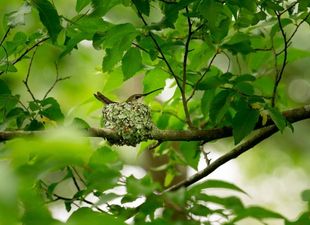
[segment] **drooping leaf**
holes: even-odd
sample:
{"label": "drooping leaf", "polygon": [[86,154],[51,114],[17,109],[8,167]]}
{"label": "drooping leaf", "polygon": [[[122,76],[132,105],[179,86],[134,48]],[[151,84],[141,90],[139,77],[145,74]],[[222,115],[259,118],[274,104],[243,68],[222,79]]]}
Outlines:
{"label": "drooping leaf", "polygon": [[210,109],[209,114],[210,118],[213,122],[217,124],[217,123],[221,122],[221,121],[225,115],[229,107],[229,98],[231,94],[232,93],[228,90],[224,90],[215,95],[210,105]]}
{"label": "drooping leaf", "polygon": [[278,219],[285,219],[285,217],[278,213],[271,211],[273,210],[268,210],[268,209],[256,206],[252,206],[247,208],[246,209],[239,212],[237,216],[233,221],[236,222],[249,217],[259,219],[259,220],[264,219],[271,219],[269,218]]}
{"label": "drooping leaf", "polygon": [[259,112],[256,110],[249,108],[243,108],[243,109],[237,112],[233,119],[232,125],[233,129],[233,135],[235,143],[236,145],[253,130],[259,118]]}
{"label": "drooping leaf", "polygon": [[150,10],[150,1],[148,0],[132,0],[132,1],[137,9],[143,14],[147,16],[149,16]]}
{"label": "drooping leaf", "polygon": [[136,73],[143,68],[142,59],[140,51],[136,48],[130,48],[126,53],[123,58],[122,61],[122,69],[124,76],[124,80],[126,80],[133,76]]}
{"label": "drooping leaf", "polygon": [[60,106],[56,99],[52,98],[53,97],[49,97],[41,101],[40,102],[40,103],[43,108],[43,110],[39,113],[42,115],[48,118],[49,119],[57,121],[58,120],[62,120],[64,117],[63,113],[61,111]]}
{"label": "drooping leaf", "polygon": [[276,108],[272,107],[268,107],[268,111],[271,118],[276,125],[279,129],[282,132],[287,125],[288,123],[286,119]]}
{"label": "drooping leaf", "polygon": [[244,194],[246,194],[246,192],[234,184],[225,181],[219,180],[212,180],[210,179],[194,186],[189,189],[189,193],[199,193],[202,191],[200,190],[211,188],[221,188],[235,191],[240,192]]}
{"label": "drooping leaf", "polygon": [[188,165],[192,167],[193,169],[197,170],[198,165],[200,157],[200,153],[199,144],[198,142],[193,142],[182,142],[180,145],[180,151]]}
{"label": "drooping leaf", "polygon": [[56,10],[52,4],[47,0],[31,0],[31,4],[38,10],[41,22],[45,26],[47,30],[49,35],[54,42],[57,40],[57,37],[62,28],[60,22],[60,18],[57,11]]}

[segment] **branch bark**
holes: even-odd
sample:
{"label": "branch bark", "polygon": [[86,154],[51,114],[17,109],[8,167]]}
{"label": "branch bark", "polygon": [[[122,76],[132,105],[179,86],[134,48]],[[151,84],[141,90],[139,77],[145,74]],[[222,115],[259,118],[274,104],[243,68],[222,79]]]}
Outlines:
{"label": "branch bark", "polygon": [[[205,130],[166,130],[154,129],[152,136],[153,137],[149,139],[157,140],[161,142],[166,141],[202,141],[206,142],[232,136],[232,127],[225,127],[223,128],[216,128]],[[290,123],[294,123],[306,119],[310,119],[310,104],[302,107],[289,110],[282,113]],[[110,140],[116,140],[120,138],[113,130],[104,128],[89,128],[86,135],[90,137],[97,137],[106,138]],[[38,135],[39,134],[47,131],[24,131],[18,130],[16,131],[0,131],[0,142],[1,142],[18,137]],[[274,124],[272,120],[268,119],[265,125],[264,125],[259,121],[254,129],[259,129]]]}
{"label": "branch bark", "polygon": [[165,190],[164,192],[174,191],[177,190],[182,187],[187,187],[204,178],[210,174],[218,168],[234,158],[236,158],[245,152],[249,150],[255,146],[262,141],[266,139],[278,131],[278,128],[274,125],[270,125],[270,126],[262,128],[262,129],[258,131],[258,133],[251,138],[249,139],[245,142],[239,145],[229,152],[220,157],[208,166],[203,170],[198,172],[192,176],[185,180]]}

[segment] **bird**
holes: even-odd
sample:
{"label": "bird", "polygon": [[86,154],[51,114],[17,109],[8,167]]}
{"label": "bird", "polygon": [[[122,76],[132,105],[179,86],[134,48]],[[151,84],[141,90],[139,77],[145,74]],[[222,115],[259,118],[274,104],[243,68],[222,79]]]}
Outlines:
{"label": "bird", "polygon": [[[140,94],[134,94],[129,97],[125,102],[130,103],[130,102],[134,102],[140,99],[141,98],[151,94],[155,92],[163,89],[164,88],[160,88],[153,90],[149,92]],[[117,103],[117,102],[111,100],[98,91],[98,92],[94,94],[95,98],[105,104],[108,105],[108,104]]]}

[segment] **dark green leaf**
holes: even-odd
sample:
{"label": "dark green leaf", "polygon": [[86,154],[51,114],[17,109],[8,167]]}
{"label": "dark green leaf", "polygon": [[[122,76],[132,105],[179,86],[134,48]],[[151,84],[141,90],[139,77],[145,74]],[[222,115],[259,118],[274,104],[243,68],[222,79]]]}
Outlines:
{"label": "dark green leaf", "polygon": [[54,42],[57,40],[57,37],[62,28],[60,23],[60,19],[58,14],[56,10],[52,4],[47,0],[31,0],[32,5],[38,10],[40,18],[41,21],[46,28],[49,34],[49,35]]}
{"label": "dark green leaf", "polygon": [[205,91],[201,100],[201,110],[204,116],[208,116],[209,115],[210,105],[215,95],[215,89],[210,89]]}
{"label": "dark green leaf", "polygon": [[249,108],[244,108],[239,111],[236,114],[233,119],[232,125],[233,129],[233,133],[235,144],[237,144],[253,130],[259,118],[259,112],[256,110]]}
{"label": "dark green leaf", "polygon": [[232,38],[221,47],[226,48],[234,54],[240,53],[243,54],[248,54],[254,50],[252,49],[249,35],[239,32],[237,33],[231,37]]}
{"label": "dark green leaf", "polygon": [[79,12],[88,5],[91,1],[92,0],[77,0],[76,2],[76,6],[75,8],[77,12]]}
{"label": "dark green leaf", "polygon": [[44,129],[44,124],[40,122],[37,120],[33,119],[25,128],[25,130],[30,131],[32,131]]}
{"label": "dark green leaf", "polygon": [[0,81],[0,95],[11,95],[11,92],[9,88],[5,82],[5,80],[4,82],[1,78]]}
{"label": "dark green leaf", "polygon": [[53,97],[48,97],[40,102],[41,105],[43,109],[42,110],[40,113],[42,115],[48,118],[49,119],[57,121],[60,120],[64,119],[64,116],[62,112],[61,111],[59,104],[56,99],[52,98]]}
{"label": "dark green leaf", "polygon": [[229,107],[229,104],[231,92],[228,90],[224,90],[215,95],[210,105],[210,110],[209,115],[211,120],[216,124],[218,124],[222,120],[226,113]]}
{"label": "dark green leaf", "polygon": [[303,201],[305,201],[310,202],[310,190],[304,190],[301,195]]}
{"label": "dark green leaf", "polygon": [[150,10],[150,1],[148,0],[132,0],[133,4],[134,3],[136,8],[143,14],[147,16],[149,16]]}
{"label": "dark green leaf", "polygon": [[193,142],[181,142],[180,147],[180,151],[188,165],[192,167],[193,169],[197,170],[198,165],[200,157],[200,153],[199,144],[198,142]]}
{"label": "dark green leaf", "polygon": [[136,48],[130,48],[126,53],[123,58],[122,61],[122,69],[124,76],[124,80],[126,80],[130,78],[143,68],[142,61],[142,59],[140,51]]}
{"label": "dark green leaf", "polygon": [[110,1],[104,0],[91,0],[94,10],[92,14],[95,16],[101,17],[103,16],[110,10],[115,6],[122,3],[124,1],[122,0],[108,0]]}
{"label": "dark green leaf", "polygon": [[285,117],[275,108],[271,107],[268,107],[268,110],[271,118],[281,132],[282,132],[287,125],[287,121]]}

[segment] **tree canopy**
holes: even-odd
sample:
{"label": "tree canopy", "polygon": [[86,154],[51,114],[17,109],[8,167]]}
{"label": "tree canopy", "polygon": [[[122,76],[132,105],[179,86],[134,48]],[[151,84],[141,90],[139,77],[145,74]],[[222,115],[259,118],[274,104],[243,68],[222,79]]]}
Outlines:
{"label": "tree canopy", "polygon": [[[306,132],[301,138],[306,139],[309,125],[305,120],[310,118],[310,105],[309,71],[305,67],[309,65],[310,49],[303,49],[296,38],[299,33],[310,34],[310,0],[242,0],[74,0],[70,1],[27,0],[0,3],[1,16],[0,37],[0,224],[10,225],[63,224],[75,225],[94,224],[144,224],[157,225],[172,224],[197,225],[220,224],[231,225],[250,218],[264,224],[270,219],[278,220],[287,225],[310,224],[310,189],[303,191],[300,196],[307,206],[294,220],[267,207],[245,204],[242,200],[250,195],[245,188],[220,179],[208,179],[209,175],[223,165],[251,149],[277,132],[284,136],[289,131],[295,136],[296,122],[303,121]],[[126,161],[119,150],[130,151],[128,145],[136,148],[136,160],[147,160],[142,156],[147,154],[158,160],[164,159],[156,167],[146,166],[144,176],[126,173]],[[228,145],[225,151],[218,159],[210,158],[206,146],[217,140]],[[53,206],[64,207],[68,213],[66,221],[59,221],[49,211]],[[194,175],[188,177],[183,168],[190,168],[196,171]],[[203,160],[206,168],[198,171],[198,165]],[[165,175],[157,180],[154,171]],[[222,189],[228,191],[229,195],[220,195]],[[304,79],[296,79],[298,73],[303,74]],[[288,145],[289,139],[281,142]]]}

